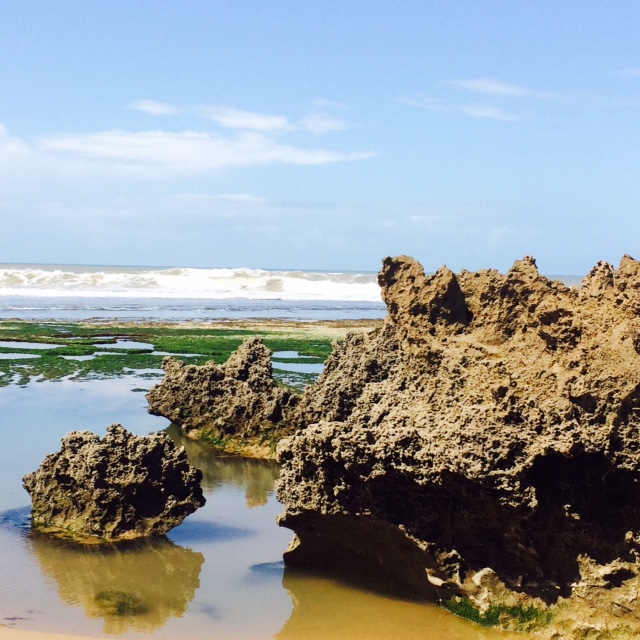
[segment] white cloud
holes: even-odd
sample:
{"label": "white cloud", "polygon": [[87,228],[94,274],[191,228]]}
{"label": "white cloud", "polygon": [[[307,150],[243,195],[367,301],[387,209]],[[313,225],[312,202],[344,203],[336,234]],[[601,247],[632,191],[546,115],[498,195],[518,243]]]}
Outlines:
{"label": "white cloud", "polygon": [[548,99],[555,97],[553,93],[544,92],[487,78],[478,78],[467,80],[450,80],[445,82],[446,85],[469,92],[501,97]]}
{"label": "white cloud", "polygon": [[316,107],[321,108],[327,108],[340,110],[344,111],[347,110],[347,106],[342,103],[335,101],[323,98],[316,98],[313,102]]}
{"label": "white cloud", "polygon": [[141,100],[130,104],[129,108],[155,116],[189,114],[215,121],[221,128],[205,127],[199,130],[170,131],[165,129],[141,131],[112,130],[83,133],[52,134],[30,139],[15,138],[0,122],[0,182],[15,189],[35,179],[45,180],[53,186],[59,178],[92,175],[157,179],[169,179],[199,176],[234,168],[279,164],[300,165],[316,165],[355,161],[375,157],[377,153],[370,151],[335,151],[309,144],[284,140],[291,133],[301,132],[318,136],[327,132],[347,129],[347,124],[340,119],[316,111],[293,123],[287,117],[216,106],[182,107],[150,100]]}
{"label": "white cloud", "polygon": [[303,117],[298,123],[298,127],[304,130],[308,131],[314,135],[321,135],[328,132],[347,129],[347,124],[343,120],[335,118],[319,113],[314,113]]}
{"label": "white cloud", "polygon": [[157,130],[143,132],[111,131],[83,134],[57,135],[37,139],[32,144],[32,152],[54,158],[64,165],[68,171],[84,173],[96,170],[107,171],[120,175],[154,178],[177,177],[203,174],[231,168],[277,164],[314,165],[367,159],[376,156],[372,151],[346,153],[317,148],[309,149],[283,144],[261,133],[253,132],[243,132],[227,137],[209,133],[192,131],[170,132]]}
{"label": "white cloud", "polygon": [[163,200],[174,202],[187,203],[217,203],[221,202],[238,204],[243,205],[255,205],[262,204],[266,202],[265,198],[243,193],[221,194],[183,193],[180,193],[169,196],[164,196]]}
{"label": "white cloud", "polygon": [[172,105],[151,100],[140,100],[142,101],[137,101],[129,105],[129,108],[153,115],[174,115],[178,113],[178,108]]}
{"label": "white cloud", "polygon": [[400,102],[401,102],[410,106],[436,111],[451,112],[455,110],[454,106],[446,103],[439,99],[429,96],[423,95],[421,96],[407,96],[400,98]]}
{"label": "white cloud", "polygon": [[21,139],[11,136],[5,126],[0,123],[0,160],[9,160],[28,157],[30,153],[29,145]]}
{"label": "white cloud", "polygon": [[261,197],[256,196],[249,194],[240,194],[222,194],[215,196],[217,199],[230,202],[244,204],[261,204],[265,203],[265,199]]}
{"label": "white cloud", "polygon": [[[504,82],[489,78],[477,78],[466,80],[448,80],[440,83],[440,93],[443,87],[485,96],[484,102],[465,103],[460,101],[459,97],[448,90],[444,98],[425,95],[419,96],[406,96],[400,100],[408,105],[430,110],[448,113],[456,113],[478,119],[486,119],[510,122],[520,121],[531,117],[531,110],[512,109],[513,99],[517,99],[529,105],[531,99],[542,100],[558,99],[558,95]],[[503,106],[508,103],[508,107]]]}
{"label": "white cloud", "polygon": [[233,107],[216,105],[178,106],[159,102],[152,100],[142,100],[131,103],[128,107],[151,115],[172,115],[183,114],[200,117],[214,122],[221,127],[243,131],[253,131],[267,133],[302,131],[318,136],[330,132],[348,129],[348,125],[344,120],[323,113],[321,109],[345,109],[341,104],[317,98],[314,102],[319,109],[306,115],[294,122],[284,116],[237,109]]}
{"label": "white cloud", "polygon": [[489,119],[503,121],[514,122],[525,119],[527,116],[500,108],[490,104],[456,104],[428,96],[423,96],[419,97],[405,97],[400,100],[407,105],[438,112],[451,113],[455,113],[479,119]]}
{"label": "white cloud", "polygon": [[524,119],[523,115],[508,112],[500,108],[489,105],[464,105],[457,108],[459,112],[474,118],[489,119],[514,122]]}
{"label": "white cloud", "polygon": [[292,126],[286,117],[241,110],[230,107],[202,106],[195,110],[198,115],[214,121],[218,124],[224,127],[235,129],[268,132],[290,130]]}

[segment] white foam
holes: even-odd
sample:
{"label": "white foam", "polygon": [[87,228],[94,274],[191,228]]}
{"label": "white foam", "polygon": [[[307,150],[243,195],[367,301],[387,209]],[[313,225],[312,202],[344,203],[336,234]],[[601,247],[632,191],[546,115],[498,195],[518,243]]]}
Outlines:
{"label": "white foam", "polygon": [[25,267],[6,265],[0,268],[0,295],[15,295],[28,297],[129,298],[213,299],[318,300],[380,302],[380,292],[374,273],[290,271],[271,271],[256,269],[207,269],[185,268],[156,269],[107,267]]}

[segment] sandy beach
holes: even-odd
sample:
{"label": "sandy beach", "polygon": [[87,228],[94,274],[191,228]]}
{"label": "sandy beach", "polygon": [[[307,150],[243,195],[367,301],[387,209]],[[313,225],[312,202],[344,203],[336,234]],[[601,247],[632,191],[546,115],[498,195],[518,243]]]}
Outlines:
{"label": "sandy beach", "polygon": [[53,634],[41,632],[12,629],[12,628],[0,625],[0,640],[64,640],[68,638],[73,638],[80,640],[83,638],[90,638],[90,636],[76,636],[69,634]]}

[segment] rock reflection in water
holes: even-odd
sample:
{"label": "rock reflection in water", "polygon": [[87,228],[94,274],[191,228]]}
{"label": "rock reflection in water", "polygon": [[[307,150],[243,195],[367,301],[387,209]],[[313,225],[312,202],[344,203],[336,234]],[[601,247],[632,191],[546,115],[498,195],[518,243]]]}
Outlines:
{"label": "rock reflection in water", "polygon": [[200,584],[199,576],[204,559],[202,554],[179,546],[164,538],[120,544],[88,546],[75,544],[35,534],[29,537],[30,545],[41,566],[43,572],[57,583],[59,595],[66,603],[83,605],[88,618],[104,619],[104,632],[108,634],[122,634],[130,630],[149,632],[161,627],[172,617],[182,617]]}
{"label": "rock reflection in water", "polygon": [[265,505],[274,490],[274,485],[279,475],[279,466],[273,461],[245,458],[223,454],[209,444],[186,438],[181,434],[180,427],[173,424],[165,430],[177,445],[184,446],[191,463],[203,472],[202,487],[206,494],[220,487],[232,485],[244,487],[247,505],[251,508]]}
{"label": "rock reflection in water", "polygon": [[348,638],[352,640],[388,640],[394,638],[406,640],[521,640],[534,637],[523,633],[514,634],[495,629],[484,628],[456,617],[436,605],[421,604],[383,596],[370,589],[361,589],[341,582],[325,572],[285,568],[282,585],[288,590],[294,605],[292,614],[280,632],[275,636],[275,640],[325,640],[333,638]]}

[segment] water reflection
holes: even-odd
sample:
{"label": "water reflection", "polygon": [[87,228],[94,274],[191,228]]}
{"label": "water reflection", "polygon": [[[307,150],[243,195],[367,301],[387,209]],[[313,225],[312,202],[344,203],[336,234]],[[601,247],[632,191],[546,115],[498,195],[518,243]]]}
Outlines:
{"label": "water reflection", "polygon": [[169,421],[148,414],[145,396],[130,391],[140,386],[139,378],[126,377],[109,380],[44,382],[23,388],[11,386],[0,389],[3,446],[0,455],[0,620],[18,629],[98,637],[116,633],[128,638],[139,638],[152,632],[157,640],[225,638],[272,639],[292,611],[290,597],[281,587],[282,557],[292,533],[275,525],[275,517],[283,510],[272,495],[279,468],[274,464],[222,455],[203,443],[182,441],[178,429],[172,429],[175,440],[185,445],[195,464],[203,470],[207,504],[170,532],[168,539],[109,550],[65,545],[62,541],[37,538],[30,534],[28,496],[21,487],[21,476],[37,467],[48,452],[57,450],[63,433],[82,427],[102,435],[107,424],[121,422],[138,435],[165,428]]}
{"label": "water reflection", "polygon": [[282,584],[291,596],[294,606],[291,616],[275,639],[280,640],[325,640],[333,638],[348,638],[352,640],[388,640],[393,637],[407,640],[525,640],[531,636],[480,627],[458,618],[435,605],[421,604],[381,596],[370,590],[361,590],[343,583],[323,572],[285,568]]}
{"label": "water reflection", "polygon": [[177,444],[185,447],[188,456],[192,464],[203,472],[203,479],[202,484],[205,494],[223,486],[235,486],[244,488],[247,506],[251,508],[266,505],[269,497],[273,493],[275,481],[279,476],[279,466],[273,461],[251,459],[225,455],[208,444],[183,437],[178,425],[172,425],[165,430]]}
{"label": "water reflection", "polygon": [[200,571],[205,559],[202,554],[179,546],[164,538],[115,545],[83,546],[32,533],[29,537],[29,543],[41,566],[43,573],[55,581],[60,597],[70,605],[82,604],[88,618],[104,619],[104,633],[121,634],[130,630],[149,632],[161,627],[172,617],[182,617],[200,584]]}

